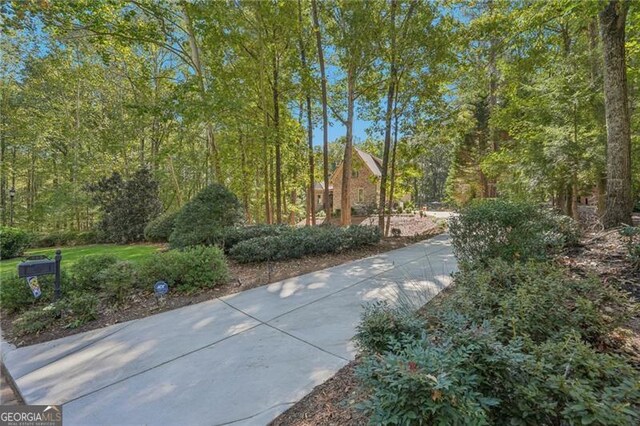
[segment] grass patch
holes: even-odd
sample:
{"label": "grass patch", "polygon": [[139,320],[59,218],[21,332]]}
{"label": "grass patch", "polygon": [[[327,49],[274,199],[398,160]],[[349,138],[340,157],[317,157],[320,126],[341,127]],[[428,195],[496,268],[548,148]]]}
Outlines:
{"label": "grass patch", "polygon": [[[62,269],[69,268],[73,266],[78,260],[87,255],[108,254],[115,256],[120,260],[125,260],[137,263],[149,257],[160,249],[159,245],[144,244],[126,245],[104,244],[98,244],[94,245],[90,245],[70,247],[62,247]],[[22,257],[0,261],[0,278],[6,278],[17,273],[17,265],[25,259]],[[48,248],[44,249],[34,249],[26,252],[24,256],[37,255],[45,255],[53,258],[56,248]]]}

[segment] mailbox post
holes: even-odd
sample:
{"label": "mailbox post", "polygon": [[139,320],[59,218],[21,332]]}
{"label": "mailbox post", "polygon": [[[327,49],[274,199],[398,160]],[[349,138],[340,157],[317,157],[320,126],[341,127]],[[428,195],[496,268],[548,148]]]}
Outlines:
{"label": "mailbox post", "polygon": [[54,288],[55,300],[59,300],[61,296],[61,270],[60,265],[62,256],[61,255],[61,250],[56,250],[54,259],[50,259],[43,256],[36,256],[28,257],[25,261],[18,264],[18,277],[23,278],[34,277],[44,275],[55,275]]}
{"label": "mailbox post", "polygon": [[55,265],[55,277],[54,286],[55,300],[59,300],[61,296],[61,272],[60,265],[62,256],[61,255],[61,250],[57,249],[55,253],[55,259],[54,257]]}

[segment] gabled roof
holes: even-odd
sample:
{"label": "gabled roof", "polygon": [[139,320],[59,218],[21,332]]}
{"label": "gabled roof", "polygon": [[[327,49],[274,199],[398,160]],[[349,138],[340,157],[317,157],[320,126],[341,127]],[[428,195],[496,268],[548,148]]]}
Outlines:
{"label": "gabled roof", "polygon": [[354,148],[355,150],[364,162],[374,175],[380,177],[382,174],[382,160],[368,153],[357,148]]}
{"label": "gabled roof", "polygon": [[[366,152],[354,147],[355,152],[363,161],[367,168],[369,168],[373,175],[377,177],[382,177],[382,160]],[[330,179],[332,183],[339,169],[343,162],[340,162],[337,168],[333,172]]]}

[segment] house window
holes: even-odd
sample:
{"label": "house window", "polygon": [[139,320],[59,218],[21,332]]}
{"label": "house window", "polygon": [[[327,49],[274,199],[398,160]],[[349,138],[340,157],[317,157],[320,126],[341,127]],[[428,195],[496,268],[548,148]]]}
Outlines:
{"label": "house window", "polygon": [[323,196],[319,195],[317,197],[317,202],[320,203],[322,199],[322,197]]}
{"label": "house window", "polygon": [[352,170],[352,178],[358,178],[359,176],[359,171],[357,170]]}
{"label": "house window", "polygon": [[363,203],[364,201],[364,189],[362,188],[358,188],[358,201],[359,203]]}

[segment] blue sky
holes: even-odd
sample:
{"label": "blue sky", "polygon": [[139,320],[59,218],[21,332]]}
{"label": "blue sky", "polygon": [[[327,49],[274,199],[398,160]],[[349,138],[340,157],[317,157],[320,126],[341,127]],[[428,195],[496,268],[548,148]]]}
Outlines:
{"label": "blue sky", "polygon": [[[346,135],[346,127],[338,120],[332,120],[330,115],[329,119],[330,123],[328,134],[329,142],[332,142],[339,137]],[[362,141],[367,138],[366,129],[371,126],[371,123],[367,121],[356,119],[354,122],[353,130],[354,134],[354,141]],[[321,123],[314,128],[313,141],[314,146],[322,146],[323,142],[323,131]]]}

